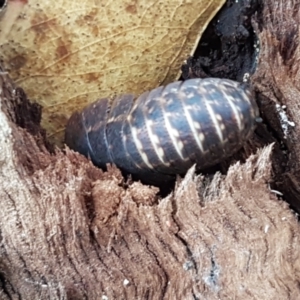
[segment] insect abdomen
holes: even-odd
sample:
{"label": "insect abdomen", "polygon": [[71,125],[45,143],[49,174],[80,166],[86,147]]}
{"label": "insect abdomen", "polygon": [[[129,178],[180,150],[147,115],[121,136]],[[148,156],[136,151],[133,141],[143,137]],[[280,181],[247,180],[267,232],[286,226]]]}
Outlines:
{"label": "insect abdomen", "polygon": [[107,113],[108,99],[99,100],[85,108],[80,114],[76,113],[71,116],[66,129],[66,144],[71,148],[91,158],[93,162],[101,168],[105,168],[107,163],[113,163],[122,170],[137,176],[144,181],[159,184],[160,180],[170,179],[172,175],[185,173],[194,163],[200,169],[213,165],[228,157],[241,148],[254,130],[259,111],[250,90],[241,83],[225,79],[209,78],[205,79],[191,79],[184,82],[175,82],[163,87],[159,87],[149,92],[144,93],[135,100],[134,95],[123,95],[116,98]]}

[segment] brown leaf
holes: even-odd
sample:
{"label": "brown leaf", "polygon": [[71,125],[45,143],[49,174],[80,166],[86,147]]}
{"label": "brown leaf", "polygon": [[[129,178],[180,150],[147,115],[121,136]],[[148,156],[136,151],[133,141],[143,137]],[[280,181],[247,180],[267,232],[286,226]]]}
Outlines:
{"label": "brown leaf", "polygon": [[118,1],[96,1],[89,0],[82,2],[68,0],[48,1],[28,0],[24,6],[25,1],[19,1],[9,3],[10,14],[0,24],[1,59],[4,60],[6,68],[19,85],[24,88],[29,98],[43,105],[43,126],[48,130],[48,134],[56,141],[61,141],[66,121],[72,112],[101,97],[111,96],[117,93],[129,92],[139,94],[144,91],[169,82],[178,78],[181,64],[193,52],[199,38],[209,22],[226,0],[192,0],[148,1],[144,0]]}

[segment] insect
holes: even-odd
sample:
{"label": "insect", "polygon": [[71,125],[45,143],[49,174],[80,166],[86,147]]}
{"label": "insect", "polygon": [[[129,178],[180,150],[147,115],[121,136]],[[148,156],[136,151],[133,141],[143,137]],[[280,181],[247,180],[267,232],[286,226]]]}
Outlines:
{"label": "insect", "polygon": [[196,164],[199,170],[216,164],[238,151],[249,138],[255,129],[259,112],[251,90],[248,86],[228,79],[207,78],[202,80],[198,78],[175,82],[144,93],[137,98],[133,95],[129,94],[116,97],[110,107],[108,98],[98,100],[85,108],[80,112],[74,113],[69,120],[66,128],[65,141],[68,146],[86,156],[91,158],[94,164],[105,170],[107,164],[114,164],[124,172],[130,174],[146,183],[159,185],[174,178],[175,174],[184,174],[192,165]]}

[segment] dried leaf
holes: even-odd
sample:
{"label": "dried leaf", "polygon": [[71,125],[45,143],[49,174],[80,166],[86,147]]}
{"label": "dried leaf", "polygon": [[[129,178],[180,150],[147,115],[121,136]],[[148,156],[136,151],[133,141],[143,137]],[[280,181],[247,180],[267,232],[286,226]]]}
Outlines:
{"label": "dried leaf", "polygon": [[6,68],[17,83],[24,88],[29,98],[43,105],[43,124],[54,141],[62,141],[63,131],[67,119],[73,111],[79,109],[100,97],[105,97],[128,92],[139,94],[148,89],[173,81],[178,78],[181,64],[193,51],[202,33],[211,19],[225,2],[225,0],[182,0],[156,1],[152,0],[80,1],[64,0],[50,1],[27,0],[10,1],[7,15],[0,23],[1,58],[5,63]]}

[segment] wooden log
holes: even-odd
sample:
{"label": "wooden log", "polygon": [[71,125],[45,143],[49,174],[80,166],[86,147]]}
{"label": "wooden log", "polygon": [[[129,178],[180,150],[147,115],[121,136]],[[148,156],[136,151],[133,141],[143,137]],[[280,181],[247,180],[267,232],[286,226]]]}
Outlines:
{"label": "wooden log", "polygon": [[299,142],[300,132],[300,115],[299,111],[300,103],[300,74],[299,70],[300,50],[299,40],[300,28],[300,18],[299,1],[295,0],[291,0],[287,2],[283,1],[264,1],[261,14],[257,18],[255,25],[259,40],[259,46],[260,50],[257,69],[252,79],[252,83],[256,88],[264,119],[277,142],[276,159],[272,162],[275,169],[274,184],[278,190],[282,192],[286,200],[300,213],[300,190],[299,186],[300,180],[300,146]]}
{"label": "wooden log", "polygon": [[[25,94],[14,86],[7,74],[1,73],[0,81],[0,299],[210,299],[297,299],[299,294],[300,266],[299,246],[300,230],[296,215],[270,186],[281,168],[274,168],[274,163],[278,165],[278,156],[272,156],[274,144],[260,149],[243,164],[238,163],[230,167],[226,175],[217,174],[211,179],[198,175],[191,169],[183,180],[178,180],[174,192],[164,198],[160,197],[157,189],[137,183],[125,184],[119,171],[113,167],[105,173],[95,167],[85,158],[70,150],[51,149],[45,141],[44,133],[39,126],[40,108],[29,103]],[[286,56],[278,53],[281,44],[275,41],[287,41],[285,24],[299,26],[295,21],[299,16],[296,1],[282,2],[266,1],[257,28],[261,44],[259,67],[253,81],[262,100],[270,103],[279,99],[290,99],[286,104],[295,124],[297,120],[298,95],[297,82],[281,75],[276,81],[281,66],[288,74],[298,75],[295,58],[300,52],[295,50]],[[293,178],[295,198],[297,194],[299,156],[297,140],[299,129],[295,127],[288,137],[291,158],[288,163],[292,170],[292,176],[284,174],[285,178]],[[274,93],[268,88],[276,86],[285,93]],[[298,34],[294,40],[288,39],[292,44],[298,41]],[[292,65],[285,67],[284,62],[291,61]]]}

